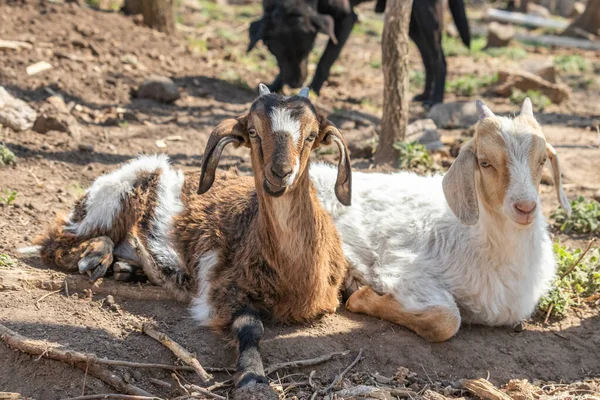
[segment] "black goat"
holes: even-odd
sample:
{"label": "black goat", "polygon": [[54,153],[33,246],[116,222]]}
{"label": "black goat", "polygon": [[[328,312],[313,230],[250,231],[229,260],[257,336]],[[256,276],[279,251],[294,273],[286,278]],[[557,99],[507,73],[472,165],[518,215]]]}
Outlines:
{"label": "black goat", "polygon": [[[263,17],[251,24],[249,32],[250,40],[248,51],[252,49],[261,39],[277,59],[280,72],[269,87],[271,91],[280,91],[284,84],[294,88],[300,87],[306,79],[309,54],[313,47],[317,32],[326,33],[330,39],[318,65],[310,88],[318,94],[328,77],[330,69],[340,53],[351,32],[357,16],[353,9],[358,4],[366,0],[263,0]],[[443,28],[443,0],[414,0],[413,4],[409,30],[410,37],[418,47],[425,67],[426,81],[423,93],[414,98],[430,105],[443,101],[446,72],[446,63],[441,44]],[[449,7],[463,43],[470,48],[470,32],[463,0],[449,0]],[[377,0],[375,11],[380,13],[385,11],[386,0]]]}

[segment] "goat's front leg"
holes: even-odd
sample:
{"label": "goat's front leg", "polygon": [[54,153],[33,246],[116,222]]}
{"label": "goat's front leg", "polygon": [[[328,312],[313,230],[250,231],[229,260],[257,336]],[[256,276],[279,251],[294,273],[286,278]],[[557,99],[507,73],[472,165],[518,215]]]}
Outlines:
{"label": "goat's front leg", "polygon": [[338,57],[352,30],[357,18],[356,14],[353,12],[350,14],[346,15],[343,19],[335,21],[335,33],[338,43],[334,44],[330,39],[325,50],[319,61],[313,80],[310,87],[315,93],[319,94],[323,84],[327,81],[331,67]]}
{"label": "goat's front leg", "polygon": [[237,313],[234,317],[231,330],[238,345],[239,352],[234,379],[236,389],[235,398],[258,398],[267,400],[272,399],[278,399],[277,394],[272,390],[268,384],[268,379],[265,374],[263,365],[259,350],[259,343],[264,333],[264,328],[259,313],[250,307],[246,307]]}

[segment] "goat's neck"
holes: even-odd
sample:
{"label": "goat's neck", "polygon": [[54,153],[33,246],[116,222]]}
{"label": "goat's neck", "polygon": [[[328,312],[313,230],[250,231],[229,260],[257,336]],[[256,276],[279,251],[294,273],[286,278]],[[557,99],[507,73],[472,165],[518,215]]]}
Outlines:
{"label": "goat's neck", "polygon": [[316,236],[317,216],[315,207],[319,207],[317,199],[308,177],[307,168],[298,179],[295,187],[278,198],[267,195],[261,185],[257,183],[257,189],[259,201],[259,235],[262,242],[271,244],[267,247],[271,254],[265,254],[269,259],[281,261],[279,257],[284,256],[288,261],[299,260],[303,258],[303,251],[311,251]]}

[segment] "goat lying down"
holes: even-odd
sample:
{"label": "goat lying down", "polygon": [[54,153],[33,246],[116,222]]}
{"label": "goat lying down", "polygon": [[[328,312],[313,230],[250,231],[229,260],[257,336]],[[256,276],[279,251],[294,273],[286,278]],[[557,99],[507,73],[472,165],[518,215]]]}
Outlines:
{"label": "goat lying down", "polygon": [[513,119],[497,117],[481,101],[477,104],[480,116],[473,139],[464,146],[455,162],[445,176],[422,177],[406,172],[390,174],[370,173],[354,173],[352,206],[345,208],[337,205],[330,187],[335,179],[335,170],[325,165],[313,165],[310,170],[311,178],[324,205],[333,218],[342,238],[344,252],[350,264],[350,275],[356,280],[352,286],[364,285],[352,293],[346,304],[349,310],[374,316],[403,325],[430,341],[443,341],[453,336],[459,328],[461,320],[484,325],[506,325],[518,323],[532,314],[540,297],[546,292],[555,273],[555,261],[545,219],[542,214],[538,190],[544,164],[550,160],[557,194],[561,205],[570,212],[570,205],[562,189],[558,157],[552,146],[546,142],[540,126],[534,117],[530,100],[526,98],[519,116]]}
{"label": "goat lying down", "polygon": [[[284,97],[271,93],[261,84],[261,94],[246,115],[220,123],[211,134],[203,158],[199,189],[197,175],[185,176],[171,167],[166,156],[143,156],[96,180],[78,202],[68,218],[60,221],[39,240],[41,258],[47,263],[68,271],[89,273],[92,281],[102,277],[116,258],[141,267],[150,280],[173,291],[182,299],[191,301],[193,316],[203,325],[231,332],[239,348],[236,385],[241,387],[256,383],[267,383],[257,345],[263,333],[262,319],[268,317],[286,323],[309,320],[335,311],[339,302],[339,292],[347,267],[338,234],[330,217],[320,205],[308,176],[309,153],[321,144],[337,143],[340,151],[339,172],[334,184],[336,195],[343,204],[350,204],[351,168],[345,143],[339,131],[327,120],[318,116],[308,97],[308,89],[303,89],[298,96]],[[215,178],[215,171],[224,146],[229,143],[250,147],[254,177]],[[122,278],[130,271],[115,266],[115,273]]]}

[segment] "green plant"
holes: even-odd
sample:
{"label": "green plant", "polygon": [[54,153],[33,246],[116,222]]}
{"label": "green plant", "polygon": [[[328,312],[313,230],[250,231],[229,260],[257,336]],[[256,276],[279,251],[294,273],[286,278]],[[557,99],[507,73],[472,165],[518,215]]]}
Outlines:
{"label": "green plant", "polygon": [[551,218],[555,220],[554,224],[561,232],[568,233],[572,232],[583,233],[592,233],[599,230],[600,216],[600,203],[594,200],[586,201],[583,196],[580,196],[571,202],[572,212],[569,217],[565,211],[561,206],[551,214]]}
{"label": "green plant", "polygon": [[526,92],[517,89],[513,89],[510,97],[510,101],[515,104],[522,104],[525,98],[529,97],[532,102],[534,107],[539,111],[541,111],[546,107],[552,104],[552,101],[544,94],[537,90],[529,90]]}
{"label": "green plant", "polygon": [[12,266],[17,262],[11,258],[8,254],[0,254],[0,267],[7,268]]}
{"label": "green plant", "polygon": [[399,153],[398,164],[398,168],[404,170],[409,170],[423,173],[437,169],[434,164],[433,160],[430,155],[425,146],[416,142],[396,142],[393,146]]}
{"label": "green plant", "polygon": [[425,73],[421,70],[410,70],[409,73],[409,85],[419,89],[423,87],[425,83]]}
{"label": "green plant", "polygon": [[526,50],[522,47],[518,47],[508,46],[510,47],[494,48],[485,49],[484,53],[492,57],[499,58],[507,58],[513,60],[521,60],[526,58],[528,54]]}
{"label": "green plant", "polygon": [[7,147],[4,144],[0,143],[0,166],[4,166],[6,165],[13,164],[14,163],[16,158],[13,152]]}
{"label": "green plant", "polygon": [[358,23],[354,24],[352,32],[353,32],[353,35],[365,35],[372,36],[380,38],[383,32],[384,23],[383,19],[374,17],[370,18],[366,18],[362,19]]}
{"label": "green plant", "polygon": [[5,197],[1,196],[0,197],[0,203],[3,203],[7,205],[11,205],[15,200],[17,196],[17,192],[15,191],[10,190],[6,189],[4,192]]}
{"label": "green plant", "polygon": [[590,72],[594,69],[591,61],[579,55],[565,55],[554,57],[553,62],[554,66],[560,71],[566,73],[570,73],[574,74],[584,72]]}
{"label": "green plant", "polygon": [[379,69],[382,67],[382,63],[381,59],[374,59],[369,62],[370,67],[374,69]]}
{"label": "green plant", "polygon": [[557,242],[554,245],[554,252],[557,263],[557,278],[553,281],[551,289],[540,301],[538,307],[542,311],[548,316],[556,316],[561,317],[566,315],[568,310],[572,305],[577,304],[584,298],[594,295],[600,291],[600,248],[595,248],[583,255],[582,250],[578,248],[573,251],[571,251]]}
{"label": "green plant", "polygon": [[489,86],[498,81],[498,75],[497,73],[490,76],[486,76],[480,77],[473,74],[465,75],[447,82],[446,87],[447,90],[461,96],[471,96],[476,93],[480,89]]}
{"label": "green plant", "polygon": [[451,36],[444,34],[442,41],[442,47],[445,55],[449,57],[456,56],[464,56],[469,55],[476,56],[480,55],[482,50],[485,46],[487,40],[483,37],[479,36],[472,38],[471,43],[471,49],[467,48],[462,42],[460,38]]}

